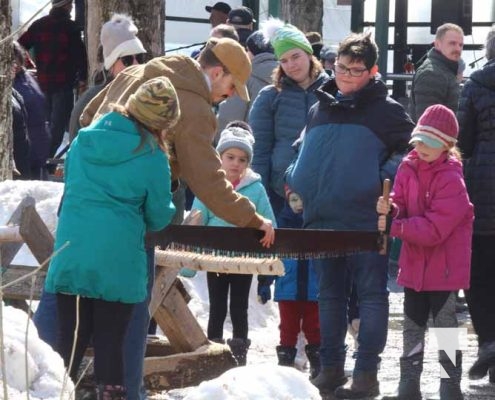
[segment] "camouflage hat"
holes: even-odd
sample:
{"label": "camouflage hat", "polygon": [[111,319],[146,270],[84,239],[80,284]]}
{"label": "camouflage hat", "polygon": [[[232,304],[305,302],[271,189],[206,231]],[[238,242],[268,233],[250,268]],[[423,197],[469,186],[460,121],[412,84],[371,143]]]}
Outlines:
{"label": "camouflage hat", "polygon": [[159,130],[169,129],[175,125],[180,117],[180,112],[179,103],[175,89],[168,78],[164,77],[156,77],[145,82],[140,86],[134,94],[130,96],[125,105],[129,113],[147,127]]}

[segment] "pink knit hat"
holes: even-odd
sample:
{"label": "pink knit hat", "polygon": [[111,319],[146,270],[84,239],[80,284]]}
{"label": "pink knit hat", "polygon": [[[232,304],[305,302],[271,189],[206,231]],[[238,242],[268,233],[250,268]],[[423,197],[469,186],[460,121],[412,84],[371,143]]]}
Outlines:
{"label": "pink knit hat", "polygon": [[412,137],[409,143],[420,141],[430,147],[436,148],[440,148],[443,146],[450,148],[456,144],[459,131],[459,126],[454,112],[448,108],[440,104],[435,104],[426,109],[419,119],[415,128],[412,133]]}

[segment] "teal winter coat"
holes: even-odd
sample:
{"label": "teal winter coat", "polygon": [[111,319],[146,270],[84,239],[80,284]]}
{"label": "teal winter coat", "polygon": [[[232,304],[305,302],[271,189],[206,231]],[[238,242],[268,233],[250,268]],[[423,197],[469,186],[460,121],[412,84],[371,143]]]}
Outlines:
{"label": "teal winter coat", "polygon": [[140,141],[140,136],[133,121],[113,111],[80,131],[70,148],[65,165],[65,186],[56,235],[55,251],[68,242],[68,246],[60,251],[51,261],[46,280],[46,292],[72,294],[114,302],[133,303],[144,301],[148,279],[144,238],[146,230],[160,230],[168,224],[175,213],[175,208],[172,203],[170,169],[167,156],[157,145],[151,135],[142,147],[136,151]]}

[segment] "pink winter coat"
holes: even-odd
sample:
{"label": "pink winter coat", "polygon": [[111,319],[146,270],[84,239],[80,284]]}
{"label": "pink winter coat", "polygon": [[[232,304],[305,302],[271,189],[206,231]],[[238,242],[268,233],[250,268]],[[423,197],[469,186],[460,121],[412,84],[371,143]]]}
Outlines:
{"label": "pink winter coat", "polygon": [[393,217],[390,234],[403,240],[399,261],[398,284],[419,291],[450,291],[469,288],[470,274],[472,229],[474,217],[473,206],[469,200],[463,177],[462,164],[455,158],[446,153],[431,164],[421,160],[413,149],[399,166],[391,196],[394,204]]}

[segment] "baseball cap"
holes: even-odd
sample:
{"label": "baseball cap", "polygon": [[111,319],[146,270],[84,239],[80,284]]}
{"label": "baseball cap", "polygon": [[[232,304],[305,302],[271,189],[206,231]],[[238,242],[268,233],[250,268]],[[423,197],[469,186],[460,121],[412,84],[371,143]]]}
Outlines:
{"label": "baseball cap", "polygon": [[228,38],[211,38],[210,41],[214,41],[215,45],[211,50],[220,61],[227,69],[233,77],[236,91],[240,98],[246,101],[249,101],[249,96],[246,83],[250,76],[251,72],[251,63],[245,49],[235,40]]}
{"label": "baseball cap", "polygon": [[231,6],[226,3],[222,2],[218,2],[211,6],[205,6],[205,10],[210,13],[211,13],[212,10],[216,10],[221,12],[225,14],[228,14],[231,10]]}
{"label": "baseball cap", "polygon": [[237,8],[232,9],[228,14],[228,22],[232,24],[243,25],[248,25],[257,21],[254,19],[252,10],[250,8],[242,6]]}

